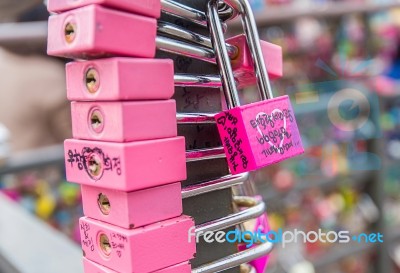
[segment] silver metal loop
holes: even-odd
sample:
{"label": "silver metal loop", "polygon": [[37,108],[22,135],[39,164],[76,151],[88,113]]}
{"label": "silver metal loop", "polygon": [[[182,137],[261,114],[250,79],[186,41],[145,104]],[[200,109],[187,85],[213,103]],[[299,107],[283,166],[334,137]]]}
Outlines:
{"label": "silver metal loop", "polygon": [[197,46],[187,43],[175,40],[167,37],[157,36],[156,39],[156,45],[157,49],[168,52],[189,57],[194,58],[208,62],[215,63],[215,55],[213,50],[203,47]]}
{"label": "silver metal loop", "polygon": [[[190,21],[200,26],[207,27],[208,22],[207,21],[207,17],[205,13],[196,9],[187,6],[179,3],[172,0],[161,0],[162,12]],[[224,21],[233,19],[238,16],[236,11],[230,7],[222,4],[220,4],[219,9],[220,18]],[[225,31],[226,29],[226,24],[222,24]]]}
{"label": "silver metal loop", "polygon": [[180,74],[175,74],[174,77],[175,86],[188,87],[201,87],[216,88],[220,88],[221,86],[221,79],[219,75],[202,75]]}
{"label": "silver metal loop", "polygon": [[190,150],[186,151],[186,162],[192,162],[206,160],[216,159],[225,158],[226,156],[225,152],[223,147],[216,147],[214,148],[208,148],[204,149]]}
{"label": "silver metal loop", "polygon": [[[253,13],[247,0],[224,0],[227,4],[238,10],[241,16],[246,38],[253,61],[255,72],[256,73],[258,86],[262,100],[273,98],[272,90],[261,49],[259,37]],[[220,68],[225,97],[227,102],[228,108],[232,108],[240,105],[237,89],[235,83],[231,65],[225,44],[224,37],[218,14],[218,0],[209,0],[208,7],[209,27],[217,61],[218,66]]]}
{"label": "silver metal loop", "polygon": [[182,188],[182,197],[183,199],[203,194],[214,191],[229,188],[241,184],[247,180],[249,176],[248,172],[238,175],[229,175],[216,179],[197,184]]}
{"label": "silver metal loop", "polygon": [[195,231],[196,234],[201,233],[203,234],[208,231],[213,231],[213,232],[225,229],[242,223],[257,217],[261,216],[265,211],[266,207],[264,202],[258,199],[253,197],[244,196],[239,198],[245,199],[249,202],[256,204],[253,206],[245,209],[213,221],[210,221],[203,224],[197,225]]}
{"label": "silver metal loop", "polygon": [[[178,26],[171,23],[159,21],[157,27],[158,33],[173,36],[171,37],[181,39],[187,42],[189,42],[212,49],[213,48],[211,40],[209,37],[193,32]],[[226,44],[229,56],[232,57],[236,56],[238,54],[238,50],[234,45]]]}
{"label": "silver metal loop", "polygon": [[163,12],[182,18],[188,20],[201,26],[207,26],[207,18],[205,13],[195,9],[182,4],[176,2],[172,0],[161,0],[161,4]]}
{"label": "silver metal loop", "polygon": [[[256,259],[267,255],[271,252],[273,248],[273,244],[271,242],[267,242],[254,247],[223,258],[207,264],[201,266],[194,269],[192,269],[191,273],[217,273],[225,270],[231,268],[239,266],[242,264]],[[255,272],[254,268],[251,272]]]}
{"label": "silver metal loop", "polygon": [[214,118],[215,114],[217,113],[177,113],[176,115],[178,124],[215,124],[216,122]]}
{"label": "silver metal loop", "polygon": [[226,21],[231,20],[237,17],[239,14],[236,9],[233,9],[233,8],[222,1],[219,1],[218,8],[218,13],[221,20],[225,22]]}
{"label": "silver metal loop", "polygon": [[[245,203],[252,204],[252,206],[245,209],[222,218],[199,225],[196,226],[195,231],[196,237],[209,231],[213,232],[225,229],[242,223],[262,215],[265,211],[265,203],[255,198],[246,196],[240,196],[239,199]],[[245,250],[193,269],[192,268],[192,273],[214,273],[223,271],[230,268],[236,267],[266,255],[272,251],[274,245],[270,242],[266,242],[255,247]]]}
{"label": "silver metal loop", "polygon": [[221,75],[223,90],[228,107],[232,108],[240,105],[240,102],[231,65],[229,56],[227,52],[227,48],[225,46],[225,40],[219,18],[218,13],[218,0],[210,0],[208,4],[209,29],[210,29],[211,38],[218,64]]}

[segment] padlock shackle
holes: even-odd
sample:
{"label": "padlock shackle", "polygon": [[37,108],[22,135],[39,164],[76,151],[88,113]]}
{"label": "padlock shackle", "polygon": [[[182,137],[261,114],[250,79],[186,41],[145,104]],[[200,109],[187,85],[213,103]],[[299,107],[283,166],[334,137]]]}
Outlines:
{"label": "padlock shackle", "polygon": [[[187,20],[198,25],[206,28],[208,23],[207,22],[207,18],[206,14],[202,11],[190,7],[180,3],[173,0],[161,0],[162,11],[167,14]],[[219,6],[219,15],[222,20],[225,21],[231,20],[237,17],[238,14],[236,10],[231,8],[230,6],[225,4],[221,2]],[[223,27],[224,31],[228,28],[225,23],[223,23]]]}
{"label": "padlock shackle", "polygon": [[199,184],[192,185],[182,188],[182,199],[183,199],[203,194],[214,191],[229,188],[241,184],[247,180],[250,174],[247,173],[236,175],[227,175],[214,180],[210,180]]}
{"label": "padlock shackle", "polygon": [[[255,73],[257,77],[257,82],[260,94],[262,100],[271,99],[274,97],[273,96],[268,74],[262,52],[257,28],[254,16],[250,5],[247,0],[225,0],[226,3],[238,11],[241,16],[244,31],[251,55],[253,62]],[[225,44],[225,40],[221,24],[218,15],[218,0],[210,0],[208,3],[208,7],[209,27],[217,61],[219,66],[227,105],[230,109],[240,105],[240,103],[234,77],[227,50]]]}
{"label": "padlock shackle", "polygon": [[250,204],[250,201],[256,205],[249,207],[224,217],[211,221],[196,226],[195,233],[204,233],[208,231],[212,231],[213,232],[225,229],[242,223],[252,219],[260,216],[265,213],[266,207],[265,203],[263,201],[256,198],[247,196],[240,197],[242,198],[246,198]]}
{"label": "padlock shackle", "polygon": [[182,87],[197,87],[216,88],[220,88],[221,86],[221,79],[219,75],[204,75],[184,74],[175,74],[174,77],[174,82],[175,86]]}
{"label": "padlock shackle", "polygon": [[240,105],[240,102],[231,65],[230,60],[225,43],[225,39],[223,33],[222,27],[219,19],[218,12],[218,0],[210,0],[207,7],[209,20],[209,26],[211,38],[215,52],[216,60],[220,70],[222,84],[224,93],[228,108],[236,107]]}
{"label": "padlock shackle", "polygon": [[[267,255],[272,251],[274,245],[270,242],[265,242],[253,248],[250,248],[215,261],[201,266],[194,269],[192,269],[191,273],[216,273],[224,271],[227,269],[233,268]],[[250,273],[256,272],[252,266]]]}
{"label": "padlock shackle", "polygon": [[[237,225],[260,216],[265,213],[266,206],[264,202],[256,198],[247,196],[241,196],[236,198],[245,203],[251,204],[250,206],[240,211],[218,219],[201,224],[196,226],[195,231],[196,237],[209,231],[215,232],[221,230]],[[253,248],[247,249],[238,253],[233,254],[210,263],[203,265],[192,270],[191,273],[215,273],[223,271],[230,268],[236,267],[269,254],[273,248],[273,243],[267,241]]]}
{"label": "padlock shackle", "polygon": [[[157,26],[157,32],[161,34],[165,34],[173,37],[174,38],[181,39],[186,42],[190,42],[210,49],[213,49],[212,43],[210,38],[206,36],[189,30],[171,23],[162,21],[158,21]],[[234,45],[226,44],[228,51],[229,56],[232,57],[236,56],[238,53],[238,49]]]}

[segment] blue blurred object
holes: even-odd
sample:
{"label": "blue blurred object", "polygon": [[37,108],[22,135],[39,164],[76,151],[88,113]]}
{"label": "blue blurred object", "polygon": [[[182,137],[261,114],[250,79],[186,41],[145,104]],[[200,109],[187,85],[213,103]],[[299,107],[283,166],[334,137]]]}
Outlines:
{"label": "blue blurred object", "polygon": [[259,11],[264,10],[265,6],[265,1],[263,0],[249,0],[249,2],[254,12],[255,11]]}

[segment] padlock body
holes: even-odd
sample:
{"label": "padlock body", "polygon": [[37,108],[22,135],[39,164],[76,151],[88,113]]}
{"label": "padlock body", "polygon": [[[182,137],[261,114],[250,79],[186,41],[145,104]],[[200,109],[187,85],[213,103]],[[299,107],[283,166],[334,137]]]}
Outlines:
{"label": "padlock body", "polygon": [[[91,261],[85,258],[83,258],[84,272],[87,273],[118,273],[118,272],[105,267],[101,265]],[[191,267],[189,263],[190,262],[184,262],[170,267],[155,271],[154,273],[191,273]]]}
{"label": "padlock body", "polygon": [[151,101],[136,101],[114,102],[72,102],[71,104],[73,137],[79,139],[97,140],[119,142],[123,142],[147,140],[173,137],[177,136],[176,109],[176,105],[174,100],[155,100]]}
{"label": "padlock body", "polygon": [[84,215],[94,219],[125,228],[136,228],[151,224],[160,221],[180,216],[182,212],[181,184],[179,182],[165,185],[131,192],[127,192],[101,188],[91,186],[83,185],[81,187]]}
{"label": "padlock body", "polygon": [[48,44],[47,51],[48,55],[72,58],[79,58],[83,59],[114,55],[153,58],[155,54],[156,46],[155,42],[157,25],[155,19],[119,11],[109,9],[96,5],[90,5],[81,8],[50,16],[48,30]]}
{"label": "padlock body", "polygon": [[[68,99],[74,101],[109,101],[132,100],[143,100],[168,99],[172,97],[174,93],[174,72],[173,61],[169,59],[155,59],[133,58],[116,57],[114,58],[109,58],[84,61],[71,62],[66,65],[66,72],[67,94]],[[153,79],[156,74],[158,79]]]}
{"label": "padlock body", "polygon": [[122,143],[92,141],[69,139],[64,142],[66,170],[66,176],[68,181],[76,183],[104,188],[125,191],[133,191],[178,182],[186,179],[186,166],[185,143],[184,137],[170,138]]}
{"label": "padlock body", "polygon": [[134,229],[125,229],[99,221],[85,217],[81,218],[79,222],[80,226],[81,242],[85,257],[90,260],[118,272],[134,273],[138,272],[143,273],[153,272],[162,269],[187,261],[193,258],[196,251],[195,239],[189,242],[188,237],[189,230],[194,228],[194,221],[189,217],[184,215],[179,217],[160,222],[140,228]]}
{"label": "padlock body", "polygon": [[98,4],[117,9],[128,11],[133,13],[151,17],[155,18],[159,18],[161,9],[161,4],[160,0],[103,0],[48,0],[48,11],[56,13],[74,9],[88,5],[93,4]]}
{"label": "padlock body", "polygon": [[[238,54],[235,58],[231,59],[231,63],[235,78],[237,79],[240,88],[252,85],[256,85],[257,81],[252,58],[247,42],[245,35],[241,34],[231,38],[227,39],[227,43],[237,47],[238,49]],[[263,55],[263,57],[270,80],[271,79],[276,79],[282,77],[283,73],[283,62],[282,49],[280,46],[260,40],[260,44]]]}
{"label": "padlock body", "polygon": [[218,128],[227,158],[231,173],[236,174],[255,170],[303,153],[304,151],[291,104],[288,96],[284,96],[264,101],[262,101],[242,106],[221,112],[215,116]]}

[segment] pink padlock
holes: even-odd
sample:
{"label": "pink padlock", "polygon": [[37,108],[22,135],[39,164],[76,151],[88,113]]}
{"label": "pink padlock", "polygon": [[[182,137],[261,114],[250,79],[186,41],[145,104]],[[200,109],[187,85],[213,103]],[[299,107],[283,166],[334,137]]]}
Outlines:
{"label": "pink padlock", "polygon": [[210,29],[216,49],[217,62],[222,73],[224,93],[228,109],[216,115],[215,118],[230,169],[232,174],[236,174],[256,170],[269,165],[300,154],[304,152],[291,104],[288,95],[274,98],[271,88],[259,40],[257,28],[254,24],[255,20],[249,5],[244,4],[245,1],[239,1],[246,37],[257,77],[259,89],[262,101],[240,107],[240,101],[235,83],[235,79],[226,46],[224,35],[220,23],[217,4],[208,5],[208,12],[210,19]]}
{"label": "pink padlock", "polygon": [[132,192],[126,192],[83,185],[81,187],[84,215],[94,219],[109,223],[118,226],[131,229],[140,227],[164,220],[176,217],[182,214],[182,207],[181,184],[179,182]]}
{"label": "pink padlock", "polygon": [[[173,61],[169,59],[151,59],[129,58],[110,58],[87,61],[75,62],[71,62],[66,65],[67,96],[69,100],[90,101],[143,100],[168,99],[172,97],[174,93],[174,72]],[[157,75],[157,80],[152,79],[154,75]]]}
{"label": "pink padlock", "polygon": [[61,12],[73,9],[92,4],[98,4],[114,8],[128,11],[150,17],[156,18],[160,18],[161,4],[161,0],[145,0],[147,1],[139,0],[135,1],[129,0],[70,0],[48,0],[48,10],[51,12]]}
{"label": "pink padlock", "polygon": [[[118,273],[118,272],[105,267],[101,265],[91,261],[85,258],[83,258],[84,270],[85,273]],[[165,268],[160,270],[154,271],[154,273],[191,273],[191,267],[189,263],[190,262],[184,262],[176,265]]]}
{"label": "pink padlock", "polygon": [[147,273],[152,272],[185,262],[193,258],[196,252],[196,245],[195,241],[189,242],[188,237],[189,230],[194,227],[194,222],[192,218],[184,215],[179,217],[167,220],[143,227],[135,229],[125,229],[118,227],[85,217],[80,219],[81,242],[84,255],[87,259],[111,269],[119,272],[132,273]]}
{"label": "pink padlock", "polygon": [[215,115],[217,125],[227,158],[228,163],[232,174],[235,174],[255,170],[303,153],[304,151],[291,104],[288,96],[282,96],[277,98],[238,107],[227,110]]}
{"label": "pink padlock", "polygon": [[[226,43],[234,46],[239,49],[236,56],[231,57],[231,63],[235,78],[240,80],[238,86],[240,87],[244,86],[253,85],[256,83],[256,77],[254,69],[254,62],[253,64],[251,53],[248,47],[245,35],[241,34],[231,38],[227,39]],[[276,79],[282,77],[283,71],[283,62],[282,49],[280,46],[273,44],[260,40],[260,45],[263,55],[264,61],[266,65],[268,74],[271,79]]]}
{"label": "pink padlock", "polygon": [[173,137],[177,136],[176,109],[176,105],[175,100],[157,100],[152,101],[136,101],[114,102],[72,102],[71,104],[73,137],[79,139],[88,139],[118,142],[123,142],[147,140]]}
{"label": "pink padlock", "polygon": [[[185,86],[219,88],[221,87],[221,81],[219,75],[198,75],[178,74],[174,75],[173,61],[165,59],[143,59],[135,58],[116,57],[110,58],[75,62],[71,62],[66,65],[67,89],[68,100],[89,101],[132,100],[167,99],[173,96],[175,86]],[[256,84],[256,78],[254,72],[249,70],[249,60],[245,57],[238,57],[234,62],[237,66],[236,74],[239,75],[236,79],[239,86],[250,85]],[[279,63],[278,57],[282,55],[280,47],[266,43],[262,44],[271,49],[265,57],[266,61],[271,62],[271,69],[267,71],[271,77],[279,77],[282,73],[282,59]],[[243,49],[238,48],[238,53],[242,56]],[[158,75],[157,81],[152,80],[153,75]]]}
{"label": "pink padlock", "polygon": [[110,189],[125,191],[133,191],[178,182],[186,179],[186,166],[185,143],[184,137],[170,138],[122,143],[103,142],[69,139],[65,141],[64,145],[65,153],[66,175],[68,181],[76,183]]}
{"label": "pink padlock", "polygon": [[121,55],[154,58],[156,47],[155,42],[157,25],[155,19],[119,11],[109,9],[96,5],[90,5],[78,9],[55,15],[50,16],[49,20],[48,41],[47,54],[55,56],[81,58],[95,57],[114,54]]}

